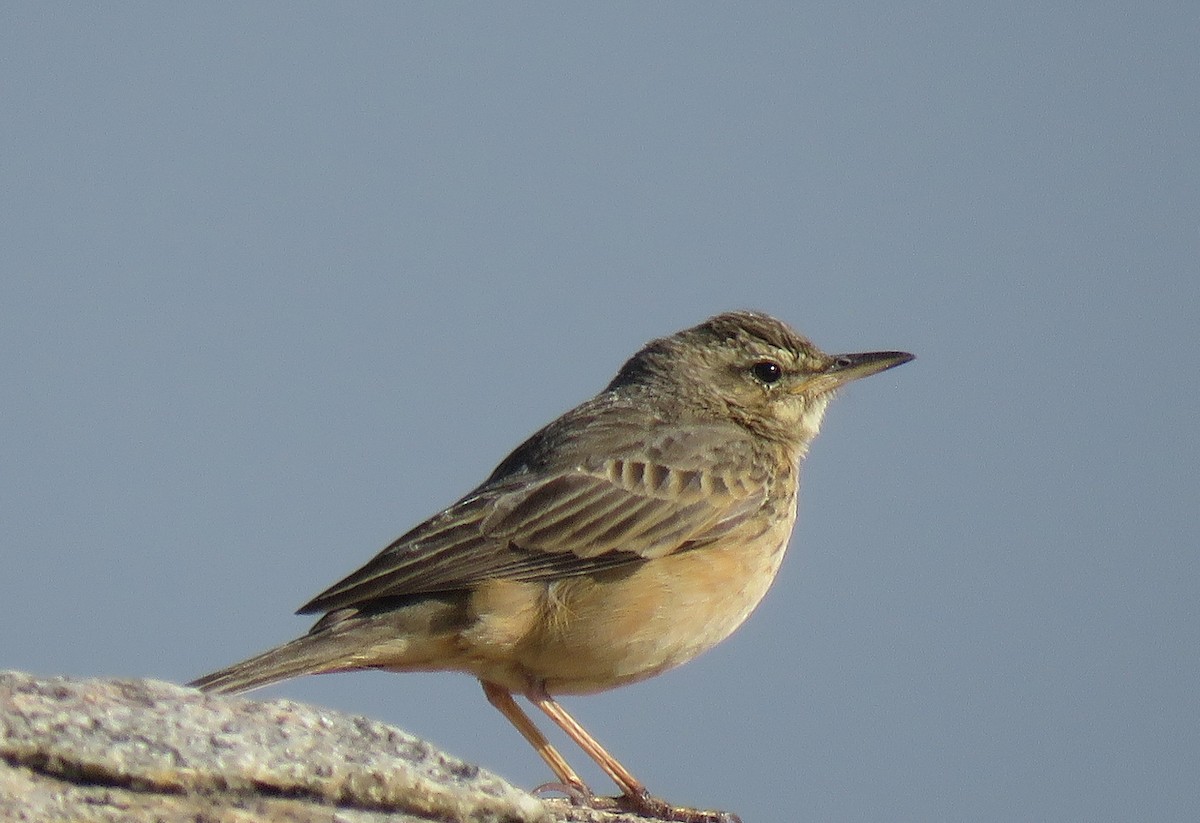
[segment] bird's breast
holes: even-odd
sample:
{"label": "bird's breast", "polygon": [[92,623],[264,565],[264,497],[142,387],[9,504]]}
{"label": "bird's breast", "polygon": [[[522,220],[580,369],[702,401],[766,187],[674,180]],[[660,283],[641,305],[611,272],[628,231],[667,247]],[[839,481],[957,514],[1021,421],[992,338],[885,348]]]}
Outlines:
{"label": "bird's breast", "polygon": [[553,582],[547,585],[530,632],[513,649],[515,659],[530,677],[543,681],[550,693],[585,693],[599,691],[646,678],[681,664],[719,643],[741,625],[766,594],[778,571],[795,520],[794,501],[789,501],[788,510],[745,525],[712,545],[682,551],[633,566]]}

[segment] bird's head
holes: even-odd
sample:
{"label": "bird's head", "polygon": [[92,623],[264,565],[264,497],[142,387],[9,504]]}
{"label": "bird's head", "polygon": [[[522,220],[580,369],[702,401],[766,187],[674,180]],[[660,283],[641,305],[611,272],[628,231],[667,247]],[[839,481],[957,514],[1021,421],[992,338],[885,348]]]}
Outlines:
{"label": "bird's head", "polygon": [[908,362],[914,356],[904,352],[891,351],[830,355],[782,322],[761,312],[739,311],[717,315],[696,326],[653,341],[626,362],[608,389],[642,391],[679,416],[732,420],[759,435],[803,448],[817,435],[826,406],[839,386]]}

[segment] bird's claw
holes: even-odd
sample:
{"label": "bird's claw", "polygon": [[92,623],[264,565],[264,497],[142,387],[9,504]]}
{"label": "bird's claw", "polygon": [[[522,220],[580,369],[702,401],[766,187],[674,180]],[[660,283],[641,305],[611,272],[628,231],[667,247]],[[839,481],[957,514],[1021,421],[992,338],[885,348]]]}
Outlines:
{"label": "bird's claw", "polygon": [[592,807],[595,796],[587,785],[582,784],[576,785],[563,782],[550,781],[534,788],[531,793],[535,795],[539,795],[549,792],[555,792],[563,794],[574,806]]}
{"label": "bird's claw", "polygon": [[646,792],[636,794],[627,794],[615,799],[617,807],[627,810],[648,818],[675,823],[742,823],[739,816],[731,812],[716,810],[705,810],[673,805]]}

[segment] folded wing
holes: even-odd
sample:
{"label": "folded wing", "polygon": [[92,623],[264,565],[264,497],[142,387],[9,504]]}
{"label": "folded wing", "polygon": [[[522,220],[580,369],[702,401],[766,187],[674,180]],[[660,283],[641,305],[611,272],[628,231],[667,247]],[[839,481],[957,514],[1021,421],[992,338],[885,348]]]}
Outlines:
{"label": "folded wing", "polygon": [[460,590],[489,579],[535,580],[578,575],[634,563],[699,546],[735,527],[762,505],[767,496],[766,474],[752,470],[751,445],[723,426],[676,429],[658,437],[643,431],[606,446],[607,457],[532,474],[524,473],[495,480],[401,536],[366,565],[306,604],[300,613],[322,612],[364,605],[376,599]]}

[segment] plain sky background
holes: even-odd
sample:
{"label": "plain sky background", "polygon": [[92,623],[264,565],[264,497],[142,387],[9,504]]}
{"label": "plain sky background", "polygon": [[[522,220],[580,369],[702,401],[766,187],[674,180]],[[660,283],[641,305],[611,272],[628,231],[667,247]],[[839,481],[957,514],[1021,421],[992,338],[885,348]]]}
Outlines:
{"label": "plain sky background", "polygon": [[[786,319],[829,351],[909,349],[917,361],[849,388],[833,405],[805,468],[800,521],[781,575],[763,605],[732,639],[689,665],[644,684],[563,702],[653,790],[677,802],[736,810],[749,823],[791,819],[858,821],[1185,821],[1200,815],[1200,603],[1197,344],[1200,321],[1200,13],[1197,3],[475,4],[8,4],[0,12],[0,666],[42,673],[188,679],[306,631],[293,609],[480,481],[527,434],[599,389],[640,344],[729,308],[756,307]],[[549,779],[545,768],[466,676],[365,674],[307,678],[262,691],[369,715],[416,732],[527,787]],[[567,754],[604,793],[612,787],[572,748]]]}

